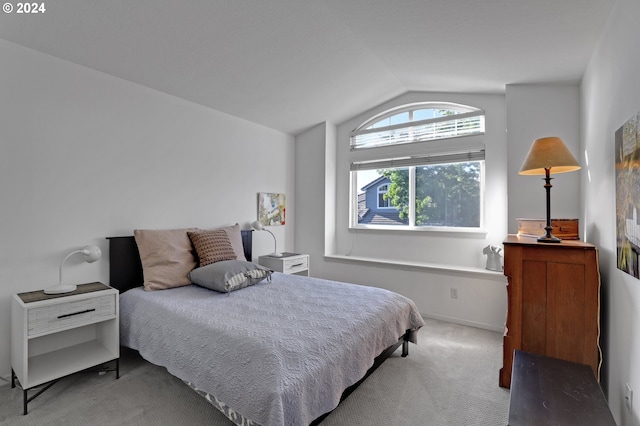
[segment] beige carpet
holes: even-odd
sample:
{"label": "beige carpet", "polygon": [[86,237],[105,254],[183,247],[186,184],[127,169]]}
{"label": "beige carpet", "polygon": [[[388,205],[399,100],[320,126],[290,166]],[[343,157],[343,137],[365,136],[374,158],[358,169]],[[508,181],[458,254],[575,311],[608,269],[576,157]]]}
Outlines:
{"label": "beige carpet", "polygon": [[[419,346],[411,344],[409,357],[401,358],[398,351],[391,357],[330,415],[323,421],[322,426],[349,425],[428,425],[441,426],[506,425],[509,391],[498,387],[498,371],[501,366],[502,339],[499,333],[432,320],[426,320],[427,324],[419,333]],[[121,364],[121,378],[115,381],[114,374],[78,374],[62,380],[29,404],[29,415],[22,416],[22,393],[19,388],[11,389],[9,385],[0,386],[0,425],[226,425],[233,425],[230,421],[183,383],[169,374],[162,368],[149,364],[132,351],[123,350]]]}

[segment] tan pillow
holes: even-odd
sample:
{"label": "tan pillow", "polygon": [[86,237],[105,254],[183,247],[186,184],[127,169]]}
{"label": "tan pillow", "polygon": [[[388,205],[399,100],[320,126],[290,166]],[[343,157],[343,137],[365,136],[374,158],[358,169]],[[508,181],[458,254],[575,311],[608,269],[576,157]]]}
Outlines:
{"label": "tan pillow", "polygon": [[195,228],[167,230],[134,230],[134,235],[140,254],[143,270],[144,290],[159,290],[192,284],[187,274],[195,268],[197,264],[192,245],[187,233]]}
{"label": "tan pillow", "polygon": [[238,260],[251,261],[245,257],[240,227],[238,223],[234,224],[236,225],[219,228],[217,230],[223,230],[226,232]]}
{"label": "tan pillow", "polygon": [[224,228],[216,230],[187,232],[187,234],[194,246],[199,259],[199,263],[200,267],[226,260],[236,260],[237,258],[227,233]]}

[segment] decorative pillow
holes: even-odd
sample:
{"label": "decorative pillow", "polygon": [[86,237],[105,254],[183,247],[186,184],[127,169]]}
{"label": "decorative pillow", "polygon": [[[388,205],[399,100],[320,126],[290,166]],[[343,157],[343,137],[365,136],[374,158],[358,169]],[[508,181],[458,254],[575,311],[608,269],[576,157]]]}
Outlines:
{"label": "decorative pillow", "polygon": [[227,234],[224,229],[209,231],[186,232],[194,247],[199,259],[199,266],[205,266],[214,263],[227,260],[236,260],[237,258]]}
{"label": "decorative pillow", "polygon": [[166,289],[191,284],[187,274],[197,266],[191,242],[187,234],[188,231],[194,230],[194,228],[187,229],[167,230],[134,230],[134,235],[139,251],[143,269],[144,289],[148,291]]}
{"label": "decorative pillow", "polygon": [[258,283],[271,276],[273,271],[267,268],[248,261],[234,260],[221,261],[197,268],[190,272],[189,276],[192,282],[201,286],[220,292],[226,293],[244,288]]}

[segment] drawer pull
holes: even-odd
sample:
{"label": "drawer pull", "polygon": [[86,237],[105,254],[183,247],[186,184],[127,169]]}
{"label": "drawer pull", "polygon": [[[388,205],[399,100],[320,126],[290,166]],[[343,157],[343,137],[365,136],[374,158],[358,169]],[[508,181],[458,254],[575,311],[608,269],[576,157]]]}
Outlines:
{"label": "drawer pull", "polygon": [[299,264],[295,264],[291,265],[292,268],[299,267],[304,265],[304,263],[297,263]]}
{"label": "drawer pull", "polygon": [[57,317],[57,319],[61,319],[67,317],[69,317],[86,313],[95,311],[96,310],[94,307],[93,309],[89,309],[77,312],[61,315]]}

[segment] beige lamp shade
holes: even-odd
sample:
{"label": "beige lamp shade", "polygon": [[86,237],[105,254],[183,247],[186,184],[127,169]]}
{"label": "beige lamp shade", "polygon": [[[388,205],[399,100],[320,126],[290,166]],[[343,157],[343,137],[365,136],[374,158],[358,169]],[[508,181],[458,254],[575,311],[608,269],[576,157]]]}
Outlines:
{"label": "beige lamp shade", "polygon": [[520,175],[545,175],[545,169],[551,169],[554,174],[579,170],[581,167],[576,159],[559,137],[546,137],[535,140],[528,153],[519,172]]}

